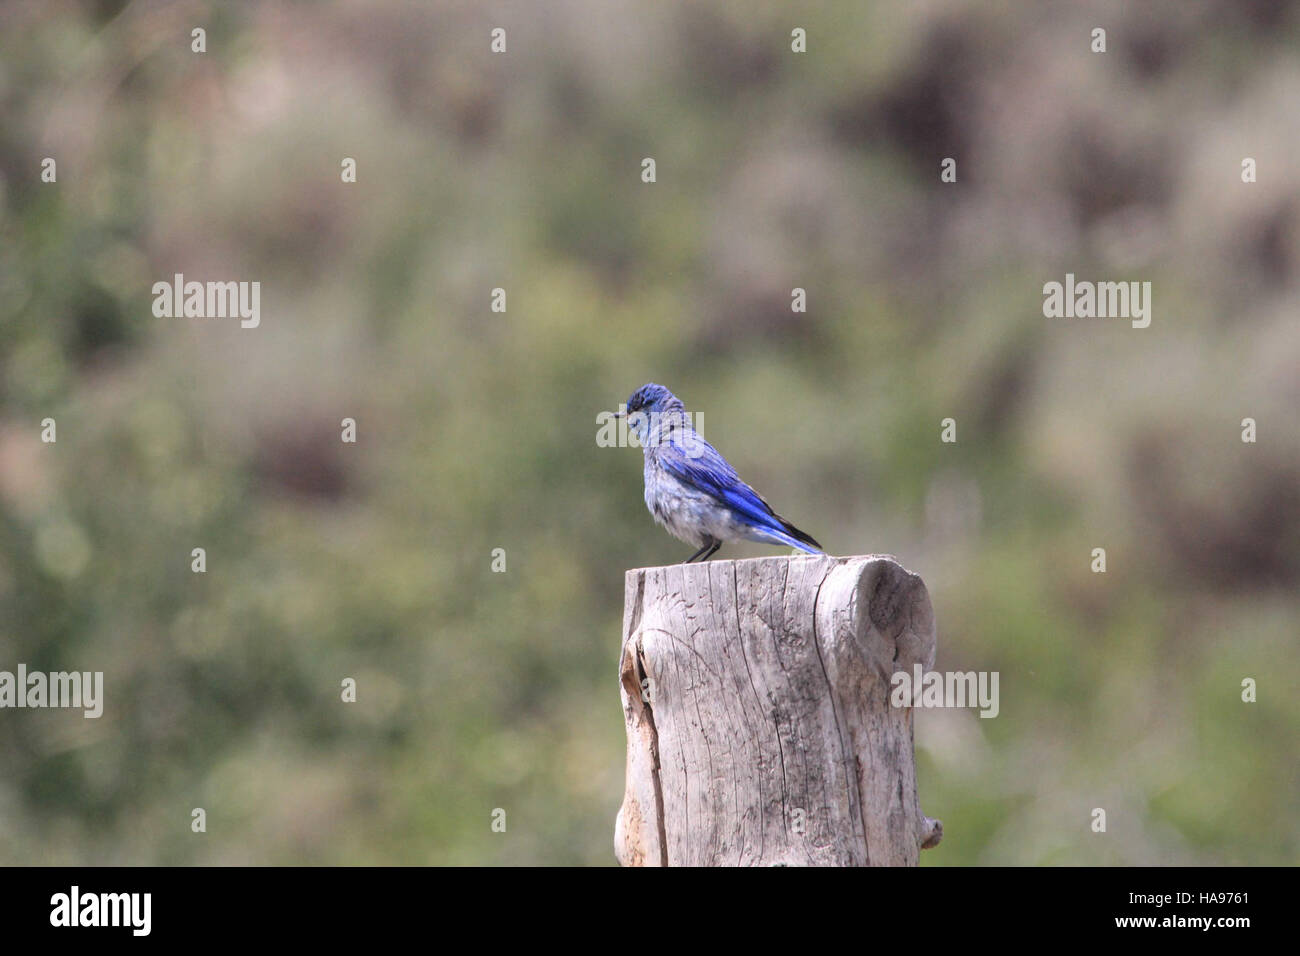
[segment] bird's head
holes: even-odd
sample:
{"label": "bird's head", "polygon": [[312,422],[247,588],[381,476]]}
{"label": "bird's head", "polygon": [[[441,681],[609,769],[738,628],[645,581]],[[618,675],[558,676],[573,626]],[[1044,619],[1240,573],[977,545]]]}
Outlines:
{"label": "bird's head", "polygon": [[682,411],[684,406],[668,389],[658,384],[649,383],[642,386],[630,395],[626,403],[626,414],[630,426],[644,442],[648,436],[654,419],[667,413]]}
{"label": "bird's head", "polygon": [[639,411],[650,413],[666,411],[670,403],[681,404],[667,388],[657,384],[649,383],[636,390],[627,400],[627,410],[629,414]]}

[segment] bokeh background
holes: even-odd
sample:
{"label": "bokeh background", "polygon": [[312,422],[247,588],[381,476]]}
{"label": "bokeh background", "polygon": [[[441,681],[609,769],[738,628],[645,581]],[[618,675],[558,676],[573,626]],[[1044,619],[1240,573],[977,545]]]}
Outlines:
{"label": "bokeh background", "polygon": [[[0,711],[0,863],[610,864],[625,752],[616,676],[624,568],[678,562],[689,553],[645,513],[638,451],[598,447],[596,417],[648,380],[667,384],[704,418],[704,431],[776,507],[838,554],[890,552],[928,581],[939,623],[938,668],[1001,672],[1001,716],[922,711],[915,722],[922,804],[947,830],[923,864],[1291,864],[1300,859],[1300,597],[1300,13],[1284,2],[1166,2],[670,3],[158,2],[9,0],[0,19],[0,668],[104,670],[107,704],[99,721],[66,711]],[[1043,318],[1042,285],[1065,276],[1153,282],[1153,324]],[[151,285],[178,272],[191,279],[261,281],[262,323],[153,317]],[[1108,833],[1089,831],[1091,808],[1108,810]],[[507,54],[489,52],[489,31],[507,29]],[[358,420],[358,444],[340,442],[342,418]],[[57,158],[57,184],[39,182],[44,156]],[[791,288],[807,288],[808,313],[790,311]],[[39,442],[42,418],[57,419],[57,444]],[[208,572],[191,573],[191,548],[207,548]],[[939,182],[944,157],[958,160],[958,183]],[[808,53],[790,52],[792,28],[807,29]],[[357,159],[358,183],[340,182],[342,158]],[[1259,681],[1258,703],[1240,702],[1244,677]],[[206,809],[208,833],[190,833],[192,808]],[[943,418],[957,419],[957,443],[939,442]],[[1092,548],[1107,549],[1107,573],[1090,572]],[[1257,160],[1258,183],[1241,183],[1242,158]],[[193,27],[207,29],[207,53],[190,52]],[[507,312],[489,311],[492,288],[507,289]],[[1258,421],[1258,443],[1241,442],[1242,418]],[[655,157],[658,182],[641,183],[642,158]],[[356,704],[339,701],[346,676],[360,685]],[[1096,26],[1107,29],[1107,53],[1089,51]],[[507,572],[491,572],[492,548],[506,549]],[[742,545],[721,557],[775,553]]]}

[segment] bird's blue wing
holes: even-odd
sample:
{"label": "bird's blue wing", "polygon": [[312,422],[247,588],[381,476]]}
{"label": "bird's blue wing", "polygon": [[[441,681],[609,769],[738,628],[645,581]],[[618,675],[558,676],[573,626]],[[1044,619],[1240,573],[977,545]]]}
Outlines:
{"label": "bird's blue wing", "polygon": [[780,529],[783,525],[770,506],[750,487],[740,479],[736,471],[710,444],[697,434],[689,434],[680,439],[675,435],[659,446],[657,457],[660,465],[670,474],[685,484],[705,493],[729,507],[758,527]]}

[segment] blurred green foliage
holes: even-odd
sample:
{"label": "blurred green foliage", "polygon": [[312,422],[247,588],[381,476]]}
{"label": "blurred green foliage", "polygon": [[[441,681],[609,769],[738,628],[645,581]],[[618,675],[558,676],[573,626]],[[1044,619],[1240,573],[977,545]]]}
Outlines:
{"label": "blurred green foliage", "polygon": [[[0,711],[0,863],[609,864],[624,768],[616,674],[624,568],[681,561],[689,551],[653,525],[642,504],[640,454],[596,447],[596,416],[651,379],[677,391],[746,479],[837,554],[889,552],[926,578],[939,616],[939,668],[1000,671],[1001,716],[924,711],[915,720],[922,804],[947,830],[923,863],[1294,863],[1299,856],[1300,585],[1300,186],[1296,7],[1269,3],[817,3],[797,11],[755,3],[118,3],[6,4],[0,32],[0,668],[104,670],[108,702],[99,721],[66,711]],[[1043,318],[1041,287],[1064,276],[1153,282],[1153,324]],[[174,275],[262,282],[262,323],[153,317],[150,286]],[[492,27],[507,28],[508,53],[488,52]],[[790,53],[791,27],[807,29],[809,53]],[[1089,832],[1091,808],[1107,809],[1109,833]],[[358,444],[339,442],[342,418],[358,420]],[[1240,182],[1242,157],[1258,160],[1259,183]],[[945,156],[958,158],[958,183],[938,181]],[[1088,51],[1097,24],[1108,28],[1108,53]],[[208,833],[190,833],[191,808],[207,809]],[[793,287],[808,289],[808,314],[790,312]],[[1259,702],[1240,702],[1242,678],[1259,680]],[[357,159],[358,183],[340,183],[342,157]],[[57,158],[57,184],[39,181],[43,157]],[[1107,548],[1107,574],[1089,571],[1093,547]],[[1242,418],[1258,420],[1259,442],[1241,443]],[[207,573],[190,572],[191,548],[207,549]],[[339,703],[345,676],[358,680],[357,703]],[[57,444],[39,442],[44,417],[57,419]],[[207,28],[207,53],[190,52],[193,27]],[[508,290],[508,312],[488,311],[496,286]],[[656,158],[658,182],[639,181],[644,156]],[[957,419],[957,444],[938,441],[947,416]],[[491,549],[506,549],[507,573],[491,573]],[[490,832],[496,807],[508,811],[507,833]],[[729,546],[722,558],[773,552]]]}

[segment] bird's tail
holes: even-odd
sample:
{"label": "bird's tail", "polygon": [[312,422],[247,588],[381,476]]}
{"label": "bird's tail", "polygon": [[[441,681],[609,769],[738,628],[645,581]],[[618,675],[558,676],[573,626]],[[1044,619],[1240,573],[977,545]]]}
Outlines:
{"label": "bird's tail", "polygon": [[761,531],[775,540],[770,543],[782,543],[810,554],[824,554],[822,547],[814,538],[797,528],[780,516],[773,514],[775,521]]}

